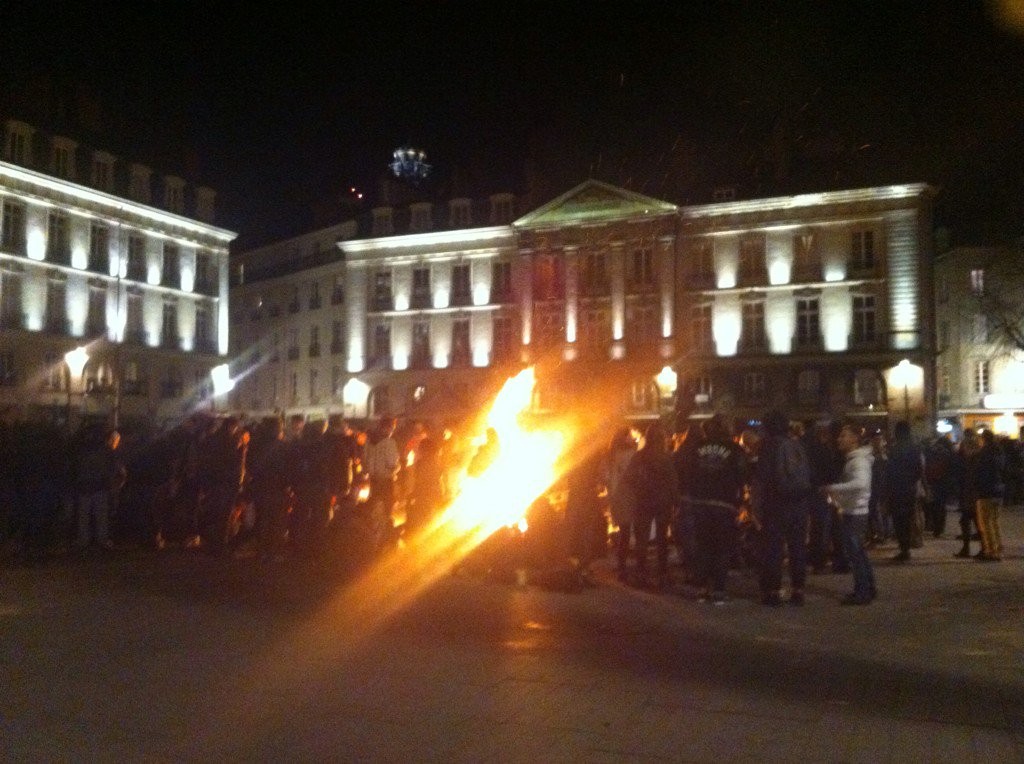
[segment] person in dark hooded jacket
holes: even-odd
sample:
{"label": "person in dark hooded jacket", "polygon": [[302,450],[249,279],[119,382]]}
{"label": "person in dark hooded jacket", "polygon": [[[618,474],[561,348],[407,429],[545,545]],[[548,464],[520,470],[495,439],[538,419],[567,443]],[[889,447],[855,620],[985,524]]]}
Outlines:
{"label": "person in dark hooded jacket", "polygon": [[[635,497],[634,524],[636,535],[636,551],[638,583],[643,586],[652,583],[658,588],[666,588],[669,583],[667,563],[668,553],[668,528],[674,517],[681,499],[677,476],[667,448],[667,437],[662,427],[656,423],[649,426],[645,435],[644,444],[631,461],[624,478],[629,481]],[[652,523],[654,527],[657,561],[656,579],[651,583],[647,578],[647,557]]]}

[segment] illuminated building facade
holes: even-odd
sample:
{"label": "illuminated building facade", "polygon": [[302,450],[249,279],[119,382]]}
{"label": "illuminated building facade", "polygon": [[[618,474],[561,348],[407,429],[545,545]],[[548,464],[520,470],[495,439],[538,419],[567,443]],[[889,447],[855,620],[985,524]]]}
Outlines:
{"label": "illuminated building facade", "polygon": [[[299,411],[316,417],[338,412],[355,419],[382,414],[442,418],[467,412],[523,363],[538,366],[538,409],[593,409],[596,413],[640,419],[672,415],[699,418],[715,410],[753,419],[771,405],[785,406],[796,416],[815,418],[845,414],[886,417],[894,405],[922,422],[932,394],[930,318],[931,189],[921,186],[866,189],[775,199],[683,207],[589,180],[537,209],[519,209],[510,194],[493,197],[481,207],[466,199],[373,209],[361,229],[355,222],[236,256],[239,285],[233,290],[238,386],[231,405],[252,413]],[[919,373],[893,398],[890,376],[904,359]],[[311,307],[313,294],[338,296],[329,307],[324,296]],[[316,263],[307,260],[313,250],[325,253]],[[336,257],[326,254],[331,240],[336,241]]]}
{"label": "illuminated building facade", "polygon": [[[65,136],[47,135],[21,121],[4,122],[0,191],[0,409],[20,415],[76,421],[83,416],[106,417],[122,426],[133,419],[155,421],[178,418],[209,396],[211,368],[223,362],[228,350],[228,244],[236,234],[211,225],[215,193],[206,187],[188,188],[183,179],[168,175],[157,185],[148,166],[124,162],[106,151],[90,149]],[[84,360],[83,366],[64,359],[77,348],[84,349],[67,357]]]}
{"label": "illuminated building facade", "polygon": [[1019,251],[989,248],[963,247],[948,251],[938,257],[935,268],[937,413],[940,429],[954,432],[958,436],[962,429],[985,427],[1016,438],[1024,421],[1024,351],[1011,346],[998,326],[1001,315],[986,308],[985,293],[1013,306],[1006,318],[1019,320],[1024,313],[1020,297],[1024,292],[1024,276],[1012,264],[1019,264]]}
{"label": "illuminated building facade", "polygon": [[681,411],[696,418],[714,410],[730,412],[739,419],[758,419],[768,408],[779,407],[798,419],[830,419],[846,415],[883,428],[898,419],[908,419],[916,431],[928,430],[934,410],[932,267],[932,189],[924,184],[860,189],[688,207],[681,210],[680,243],[682,320],[690,332],[679,360]]}

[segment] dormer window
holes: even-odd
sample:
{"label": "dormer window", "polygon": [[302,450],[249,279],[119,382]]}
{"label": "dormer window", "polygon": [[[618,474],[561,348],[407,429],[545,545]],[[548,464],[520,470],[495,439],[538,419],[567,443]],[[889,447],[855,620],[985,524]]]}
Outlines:
{"label": "dormer window", "polygon": [[461,198],[449,200],[449,225],[453,228],[463,228],[468,227],[472,224],[471,215],[471,203],[469,199]]}
{"label": "dormer window", "polygon": [[28,164],[31,157],[31,142],[34,129],[28,124],[15,120],[8,120],[6,124],[5,159],[8,161],[23,165]]}
{"label": "dormer window", "polygon": [[182,213],[184,205],[183,203],[185,180],[174,176],[166,176],[164,180],[164,205],[167,210],[176,213]]}
{"label": "dormer window", "polygon": [[514,197],[512,194],[505,193],[492,195],[490,199],[491,208],[490,221],[493,224],[501,224],[513,222],[514,214]]}
{"label": "dormer window", "polygon": [[53,136],[51,145],[52,149],[50,170],[55,176],[70,180],[75,180],[75,154],[77,147],[77,142],[61,136]]}
{"label": "dormer window", "polygon": [[113,187],[113,171],[114,157],[108,153],[97,151],[93,152],[91,170],[91,183],[96,188],[105,191],[112,191]]}
{"label": "dormer window", "polygon": [[410,206],[411,219],[411,223],[410,227],[412,231],[427,231],[432,229],[432,205],[429,203],[415,203]]}
{"label": "dormer window", "polygon": [[214,218],[214,214],[216,193],[213,189],[204,186],[200,186],[195,189],[196,197],[196,218],[205,222],[213,222]]}
{"label": "dormer window", "polygon": [[142,203],[147,204],[151,203],[151,169],[147,166],[135,163],[131,165],[130,174],[129,195],[132,200]]}
{"label": "dormer window", "polygon": [[393,234],[392,207],[379,207],[372,210],[373,222],[373,236],[385,236]]}

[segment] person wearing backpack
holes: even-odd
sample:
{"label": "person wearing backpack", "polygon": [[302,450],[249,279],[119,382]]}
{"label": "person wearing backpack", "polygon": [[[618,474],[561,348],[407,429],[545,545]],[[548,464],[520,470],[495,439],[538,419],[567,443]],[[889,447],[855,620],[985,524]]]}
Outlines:
{"label": "person wearing backpack", "polygon": [[824,486],[822,490],[836,504],[842,535],[842,541],[853,576],[854,591],[842,598],[841,605],[868,605],[875,599],[877,592],[872,565],[867,555],[864,544],[867,529],[873,458],[870,445],[864,442],[859,428],[851,423],[844,423],[840,428],[837,444],[845,459],[842,476],[839,482]]}
{"label": "person wearing backpack", "polygon": [[789,420],[781,411],[771,411],[764,416],[765,436],[754,476],[754,492],[761,497],[763,553],[759,580],[762,604],[775,608],[783,604],[780,594],[783,562],[788,552],[788,567],[791,587],[790,604],[798,606],[805,604],[803,590],[806,578],[807,556],[806,543],[810,502],[813,492],[810,463],[803,443],[789,433]]}

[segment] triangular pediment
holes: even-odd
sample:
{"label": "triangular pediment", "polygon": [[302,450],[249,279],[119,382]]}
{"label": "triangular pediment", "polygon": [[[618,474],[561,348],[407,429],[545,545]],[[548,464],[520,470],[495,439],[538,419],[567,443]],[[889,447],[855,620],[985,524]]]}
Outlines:
{"label": "triangular pediment", "polygon": [[538,227],[559,226],[665,215],[677,212],[676,205],[595,180],[588,180],[514,222],[515,227]]}

